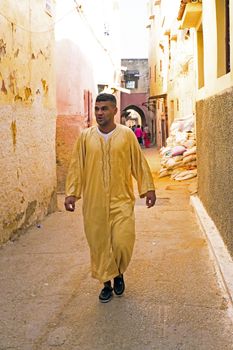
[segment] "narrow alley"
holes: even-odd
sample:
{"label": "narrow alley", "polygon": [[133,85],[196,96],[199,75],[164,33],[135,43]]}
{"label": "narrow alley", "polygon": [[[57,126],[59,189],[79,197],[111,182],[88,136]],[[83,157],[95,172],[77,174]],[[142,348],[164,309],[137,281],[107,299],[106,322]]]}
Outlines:
{"label": "narrow alley", "polygon": [[89,268],[89,253],[82,226],[81,201],[76,213],[64,212],[62,195],[59,199],[59,211],[52,214],[14,241],[10,241],[0,248],[0,279],[1,283],[0,314],[0,349],[25,350],[110,350],[131,349],[138,350],[212,350],[233,349],[233,339],[230,303],[215,269],[213,258],[204,235],[201,231],[190,203],[190,189],[194,184],[195,179],[177,182],[168,178],[158,179],[159,158],[155,147],[144,151],[152,169],[157,189],[157,205],[151,209],[147,209],[143,199],[137,199],[135,211],[137,238],[133,258],[125,276],[126,282],[126,294],[120,298],[115,297],[107,304],[100,304],[98,298],[100,284],[90,277]]}
{"label": "narrow alley", "polygon": [[[233,163],[232,158],[233,128],[233,0],[10,0],[0,0],[0,7],[0,286],[0,350],[233,350]],[[136,243],[134,247],[133,189],[131,175],[138,179],[134,184],[135,197]],[[151,169],[151,174],[138,146],[143,150]]]}

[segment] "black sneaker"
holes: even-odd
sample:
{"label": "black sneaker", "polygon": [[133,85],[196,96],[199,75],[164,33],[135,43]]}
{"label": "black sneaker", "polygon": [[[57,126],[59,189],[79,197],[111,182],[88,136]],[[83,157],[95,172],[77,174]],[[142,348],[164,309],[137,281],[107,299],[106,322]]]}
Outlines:
{"label": "black sneaker", "polygon": [[100,302],[105,303],[109,302],[112,299],[113,293],[112,294],[113,288],[111,286],[111,282],[109,281],[104,283],[104,288],[102,289],[100,294],[99,297]]}
{"label": "black sneaker", "polygon": [[123,294],[125,289],[125,285],[123,277],[123,274],[120,275],[114,278],[114,290],[115,294],[119,296]]}

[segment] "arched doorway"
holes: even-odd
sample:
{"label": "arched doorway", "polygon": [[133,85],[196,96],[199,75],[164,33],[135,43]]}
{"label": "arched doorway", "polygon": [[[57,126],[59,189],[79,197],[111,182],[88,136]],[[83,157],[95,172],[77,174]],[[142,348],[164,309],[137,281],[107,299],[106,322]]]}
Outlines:
{"label": "arched doorway", "polygon": [[132,127],[133,125],[137,125],[144,126],[146,123],[146,119],[143,110],[138,107],[134,105],[130,105],[123,109],[124,114],[126,117],[124,121],[125,125]]}

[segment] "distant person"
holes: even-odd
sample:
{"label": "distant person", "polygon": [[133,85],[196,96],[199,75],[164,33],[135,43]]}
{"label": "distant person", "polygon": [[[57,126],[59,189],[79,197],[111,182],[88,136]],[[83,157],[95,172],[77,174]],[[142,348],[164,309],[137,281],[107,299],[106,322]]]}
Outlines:
{"label": "distant person", "polygon": [[142,145],[143,143],[143,133],[141,128],[140,125],[137,125],[137,126],[134,132],[137,138],[139,144]]}
{"label": "distant person", "polygon": [[66,190],[65,207],[67,211],[75,211],[75,202],[83,196],[83,205],[84,227],[86,236],[90,249],[92,277],[97,279],[104,284],[99,296],[99,301],[105,303],[110,301],[114,292],[117,296],[124,294],[125,286],[123,275],[127,268],[131,259],[135,240],[135,231],[134,208],[135,199],[133,189],[132,176],[136,179],[138,186],[138,191],[141,198],[146,197],[146,204],[148,208],[154,206],[156,198],[153,180],[149,167],[132,130],[127,127],[114,122],[114,117],[117,113],[116,100],[114,95],[103,93],[97,96],[95,104],[95,113],[97,125],[84,130],[75,144],[66,182]]}
{"label": "distant person", "polygon": [[151,147],[150,146],[150,133],[148,125],[146,124],[144,127],[144,136],[143,134],[144,142],[144,146],[147,148]]}

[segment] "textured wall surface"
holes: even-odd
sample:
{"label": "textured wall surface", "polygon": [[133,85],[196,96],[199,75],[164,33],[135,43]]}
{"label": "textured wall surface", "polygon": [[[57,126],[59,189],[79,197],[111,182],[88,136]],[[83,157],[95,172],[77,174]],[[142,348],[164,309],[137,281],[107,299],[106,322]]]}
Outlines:
{"label": "textured wall surface", "polygon": [[[64,192],[65,186],[65,180],[74,143],[79,134],[86,126],[86,120],[84,94],[85,88],[95,92],[92,68],[86,56],[77,45],[70,40],[61,40],[56,43],[56,80],[57,92],[56,96],[57,100],[57,109],[58,115],[57,119],[56,142],[57,179],[57,187],[59,192]],[[93,115],[93,106],[90,106],[92,113]]]}
{"label": "textured wall surface", "polygon": [[32,224],[42,219],[44,215],[55,210],[56,203],[55,130],[56,125],[55,92],[55,75],[52,63],[54,59],[54,36],[51,28],[53,19],[45,11],[45,3],[41,1],[26,1],[20,2],[15,0],[9,1],[1,1],[0,30],[0,164],[0,243],[5,242],[14,235],[19,233]]}
{"label": "textured wall surface", "polygon": [[81,131],[84,129],[84,118],[81,116],[63,116],[61,115],[57,117],[56,143],[56,147],[57,177],[57,186],[58,192],[64,192],[65,188],[65,181],[72,152],[74,144]]}
{"label": "textured wall surface", "polygon": [[136,89],[132,89],[132,92],[135,93],[148,93],[149,91],[149,76],[148,59],[122,59],[121,61],[121,65],[127,67],[127,70],[137,70],[139,71],[138,88]]}
{"label": "textured wall surface", "polygon": [[198,158],[198,194],[208,213],[215,223],[230,251],[233,256],[233,163],[232,157],[233,143],[233,87],[223,93],[201,101],[197,102],[197,136]]}

